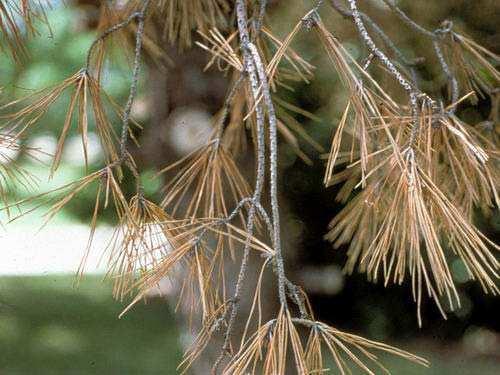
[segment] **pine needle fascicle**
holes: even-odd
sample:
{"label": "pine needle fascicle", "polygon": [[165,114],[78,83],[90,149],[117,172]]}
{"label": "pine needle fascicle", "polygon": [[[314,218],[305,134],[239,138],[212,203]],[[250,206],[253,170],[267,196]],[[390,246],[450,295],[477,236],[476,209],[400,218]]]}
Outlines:
{"label": "pine needle fascicle", "polygon": [[371,155],[387,151],[399,152],[389,131],[390,123],[399,113],[401,109],[395,102],[361,66],[350,55],[338,40],[329,32],[321,21],[317,20],[315,24],[315,29],[332,63],[349,95],[345,109],[333,137],[324,179],[325,185],[330,185],[334,172],[334,168],[341,161],[337,160],[345,134],[350,134],[352,141],[349,162],[353,162],[358,154],[361,173],[361,184],[365,186],[368,170],[374,166],[370,165]]}
{"label": "pine needle fascicle", "polygon": [[6,211],[8,219],[10,216],[9,201],[13,198],[20,187],[28,191],[34,190],[38,184],[38,179],[17,161],[14,156],[21,153],[36,160],[39,150],[23,146],[16,137],[0,133],[0,201],[7,207]]}
{"label": "pine needle fascicle", "polygon": [[227,28],[227,16],[231,9],[230,4],[227,0],[161,0],[157,6],[160,14],[164,23],[164,36],[172,45],[176,44],[182,48],[190,47],[192,43],[192,30],[199,30],[204,32],[212,28]]}
{"label": "pine needle fascicle", "polygon": [[7,49],[15,61],[19,62],[28,55],[25,43],[26,36],[37,35],[37,30],[35,26],[36,22],[44,23],[48,25],[45,9],[50,6],[50,0],[40,0],[35,2],[30,0],[5,0],[0,2],[0,36],[5,43],[5,46],[0,44],[0,51]]}
{"label": "pine needle fascicle", "polygon": [[128,214],[128,209],[127,202],[113,171],[113,166],[107,166],[77,180],[49,191],[45,192],[11,203],[2,208],[2,211],[9,210],[15,207],[20,213],[11,219],[12,222],[40,208],[49,205],[49,207],[43,215],[44,220],[42,226],[43,227],[53,219],[56,215],[82,192],[97,184],[97,189],[96,198],[93,212],[93,216],[90,225],[90,233],[86,251],[85,252],[77,274],[81,277],[85,267],[85,263],[92,245],[92,241],[95,233],[98,215],[102,210],[107,208],[112,205],[117,217],[120,218]]}
{"label": "pine needle fascicle", "polygon": [[114,282],[113,293],[114,297],[121,301],[131,293],[138,279],[144,274],[158,266],[159,262],[173,250],[169,240],[168,232],[162,227],[171,220],[162,208],[144,198],[140,193],[130,199],[127,210],[128,214],[122,216],[106,250],[109,254],[108,259],[108,277]]}
{"label": "pine needle fascicle", "polygon": [[[179,216],[186,218],[224,218],[228,216],[231,208],[236,207],[240,201],[251,196],[251,190],[249,186],[232,157],[218,139],[214,138],[206,145],[160,171],[159,174],[163,174],[172,170],[176,170],[176,174],[164,188],[166,194],[161,203],[161,207],[166,208],[174,217]],[[239,214],[240,218],[244,224],[243,214]]]}
{"label": "pine needle fascicle", "polygon": [[291,354],[298,373],[303,374],[308,374],[305,353],[297,330],[287,309],[281,308],[277,318],[270,321],[259,327],[255,333],[243,344],[224,369],[222,374],[268,374],[285,375],[287,370],[287,360]]}
{"label": "pine needle fascicle", "polygon": [[481,209],[483,213],[488,214],[496,207],[500,207],[500,201],[498,189],[500,185],[500,156],[493,141],[483,135],[474,127],[467,124],[454,115],[440,116],[437,126],[426,137],[427,150],[422,150],[430,157],[425,168],[439,187],[465,216],[469,221],[473,221],[475,208]]}
{"label": "pine needle fascicle", "polygon": [[376,373],[369,367],[375,366],[388,374],[390,373],[383,365],[372,351],[384,352],[388,354],[396,356],[417,364],[428,367],[429,363],[424,359],[413,354],[380,342],[369,340],[359,336],[343,332],[321,322],[302,321],[302,324],[311,329],[309,335],[305,349],[305,358],[308,374],[318,374],[331,371],[332,369],[327,368],[328,363],[325,359],[324,347],[326,349],[338,371],[342,374],[351,374],[351,366],[349,363],[356,365],[362,372],[371,375]]}
{"label": "pine needle fascicle", "polygon": [[[227,237],[240,244],[245,244],[248,236],[245,231],[222,220],[215,220],[211,218],[197,219],[171,220],[161,223],[161,229],[165,238],[168,242],[159,246],[167,253],[155,260],[154,267],[146,267],[132,286],[126,290],[127,294],[135,290],[138,294],[120,315],[123,315],[142,299],[146,296],[148,291],[156,287],[163,278],[175,278],[182,274],[178,303],[178,307],[187,307],[190,318],[200,315],[202,322],[206,324],[216,313],[221,306],[226,304],[227,296],[225,290],[225,270],[224,266],[225,256],[220,247],[213,249],[209,246],[210,235]],[[260,254],[271,254],[271,249],[254,237],[250,237],[250,248]],[[158,253],[158,246],[147,254],[151,256]]]}
{"label": "pine needle fascicle", "polygon": [[479,45],[471,39],[455,31],[452,31],[444,36],[444,50],[448,61],[454,74],[458,81],[461,90],[460,94],[465,95],[473,91],[475,95],[470,96],[471,103],[476,104],[478,97],[483,97],[487,94],[491,94],[500,84],[500,73],[497,68],[500,63],[500,56]]}
{"label": "pine needle fascicle", "polygon": [[[68,108],[58,142],[50,171],[51,177],[55,172],[60,164],[65,142],[75,117],[78,131],[81,135],[83,152],[85,164],[88,168],[88,138],[89,126],[92,116],[95,124],[95,129],[103,147],[106,163],[110,165],[119,159],[117,147],[118,137],[109,119],[108,112],[104,103],[108,102],[110,108],[117,117],[121,119],[123,112],[118,106],[103,90],[98,83],[86,70],[82,69],[59,84],[52,87],[38,91],[24,98],[18,99],[4,105],[0,109],[4,112],[25,105],[20,109],[12,113],[0,115],[0,118],[8,121],[5,125],[12,134],[16,134],[16,137],[22,137],[29,129],[37,124],[56,102],[60,100],[66,92],[70,92],[70,98]],[[89,113],[89,107],[92,107],[92,113]]]}
{"label": "pine needle fascicle", "polygon": [[[411,131],[411,121],[410,117],[400,119],[393,137],[401,150],[400,154],[391,153],[387,156],[376,155],[376,170],[369,172],[366,187],[350,201],[331,223],[327,237],[336,247],[349,243],[347,270],[353,272],[355,264],[375,282],[382,274],[385,285],[391,282],[401,284],[410,275],[414,298],[417,303],[418,320],[421,324],[420,307],[424,290],[433,298],[443,314],[444,310],[441,306],[441,299],[446,298],[451,308],[458,307],[460,303],[449,265],[451,253],[458,256],[463,262],[471,279],[477,280],[486,292],[498,294],[497,282],[499,265],[493,250],[498,250],[497,246],[485,237],[470,221],[451,194],[448,186],[450,178],[442,177],[442,170],[437,159],[447,162],[451,157],[439,153],[448,152],[446,148],[436,148],[428,134],[446,130],[446,136],[458,143],[462,153],[478,160],[481,165],[474,165],[475,161],[461,162],[462,167],[471,169],[471,178],[475,173],[485,177],[484,166],[487,160],[487,154],[469,138],[464,128],[452,128],[452,123],[442,124],[440,129],[435,129],[430,118],[421,115],[420,131],[414,148],[405,147],[407,136]],[[360,186],[361,167],[358,161],[348,166],[348,172],[342,172],[333,181],[338,182],[347,181],[348,190],[340,192],[345,200],[356,187]],[[490,203],[494,196],[492,188],[487,193]],[[406,157],[401,164],[401,155]],[[458,167],[454,161],[454,169]]]}

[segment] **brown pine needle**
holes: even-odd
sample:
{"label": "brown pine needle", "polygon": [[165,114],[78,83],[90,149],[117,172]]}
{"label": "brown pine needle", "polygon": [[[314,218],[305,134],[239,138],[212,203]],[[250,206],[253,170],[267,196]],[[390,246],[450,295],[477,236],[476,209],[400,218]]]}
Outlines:
{"label": "brown pine needle", "polygon": [[[236,165],[231,156],[217,140],[213,140],[208,145],[201,148],[175,163],[158,172],[162,174],[174,169],[178,169],[176,175],[164,188],[166,195],[162,201],[161,206],[170,210],[173,216],[180,215],[187,218],[226,218],[232,209],[243,199],[251,196],[250,187]],[[242,221],[244,222],[243,216],[239,215]]]}
{"label": "brown pine needle", "polygon": [[[27,97],[10,102],[0,108],[5,111],[23,104],[28,103],[21,109],[9,114],[1,115],[0,118],[7,120],[7,125],[12,133],[16,133],[18,137],[24,136],[27,131],[38,123],[50,109],[67,91],[71,91],[67,114],[60,134],[50,173],[52,177],[59,165],[67,136],[73,123],[73,118],[76,117],[78,131],[81,135],[83,152],[86,166],[88,157],[88,136],[90,120],[92,116],[96,132],[99,137],[104,150],[105,158],[108,165],[119,159],[117,149],[118,137],[111,123],[103,101],[108,101],[110,108],[119,119],[123,112],[113,100],[106,95],[95,79],[90,76],[86,70],[81,70],[75,74],[54,87],[39,91]],[[92,107],[92,114],[89,113],[89,107]]]}
{"label": "brown pine needle", "polygon": [[192,42],[192,31],[196,29],[205,32],[212,28],[220,27],[224,28],[227,27],[227,15],[230,11],[230,3],[226,0],[160,0],[158,6],[164,26],[164,37],[172,44],[177,44],[182,48],[191,46]]}
{"label": "brown pine needle", "polygon": [[258,328],[254,335],[245,342],[224,369],[222,374],[254,374],[259,373],[282,375],[286,374],[288,354],[291,354],[296,368],[299,374],[308,374],[304,350],[298,334],[289,312],[282,308],[279,313],[276,319],[270,321]]}
{"label": "brown pine needle", "polygon": [[[462,93],[475,92],[475,94],[481,97],[492,92],[500,83],[500,73],[496,67],[500,62],[500,57],[484,48],[465,36],[453,31],[449,35],[444,44],[447,61],[453,62],[450,65],[458,81]],[[477,101],[477,96],[472,96],[471,100],[474,105]]]}
{"label": "brown pine needle", "polygon": [[340,331],[321,322],[316,322],[307,320],[297,319],[296,322],[310,328],[310,334],[305,349],[305,360],[309,374],[328,372],[332,369],[325,368],[325,357],[323,347],[327,349],[327,351],[331,356],[338,370],[342,374],[351,374],[351,368],[350,363],[354,364],[364,373],[371,375],[375,374],[368,364],[376,366],[386,373],[391,374],[371,351],[385,352],[389,354],[397,356],[414,363],[428,367],[429,363],[424,359],[410,353],[382,343],[366,339],[362,337]]}
{"label": "brown pine needle", "polygon": [[51,5],[47,0],[42,0],[35,2],[28,0],[4,0],[0,2],[0,33],[7,46],[0,45],[0,52],[7,48],[14,60],[19,62],[28,55],[25,43],[26,36],[36,35],[37,31],[34,24],[37,21],[48,24],[45,12],[45,8]]}
{"label": "brown pine needle", "polygon": [[[173,278],[181,271],[183,276],[179,300],[179,306],[182,302],[191,309],[191,315],[201,312],[201,318],[205,322],[212,317],[224,302],[225,296],[224,274],[225,270],[224,263],[225,255],[219,244],[213,251],[207,247],[208,237],[211,233],[216,236],[227,237],[241,244],[245,244],[247,235],[243,230],[229,224],[209,218],[201,219],[171,220],[158,223],[162,238],[167,241],[152,248],[147,253],[149,257],[155,257],[154,261],[150,261],[136,280],[134,284],[129,283],[129,288],[123,290],[123,296],[137,290],[138,294],[119,316],[122,316],[144,297],[148,290],[157,286],[162,278]],[[259,253],[263,253],[272,256],[272,250],[253,236],[250,240],[250,248]],[[154,254],[160,254],[161,249],[161,257]]]}
{"label": "brown pine needle", "polygon": [[141,275],[158,266],[162,259],[168,256],[172,249],[167,232],[163,230],[163,225],[170,220],[164,211],[159,207],[146,199],[141,195],[135,195],[128,204],[127,214],[123,215],[108,246],[109,257],[108,262],[108,277],[112,279],[114,283],[113,294],[116,299],[122,300],[133,291],[133,287]]}
{"label": "brown pine needle", "polygon": [[37,158],[36,154],[40,150],[24,147],[19,143],[18,138],[0,133],[0,200],[6,207],[7,218],[10,218],[9,201],[18,190],[20,187],[28,191],[33,190],[38,184],[38,179],[25,168],[20,165],[10,154],[10,152],[18,153],[22,151],[28,156],[35,160]]}

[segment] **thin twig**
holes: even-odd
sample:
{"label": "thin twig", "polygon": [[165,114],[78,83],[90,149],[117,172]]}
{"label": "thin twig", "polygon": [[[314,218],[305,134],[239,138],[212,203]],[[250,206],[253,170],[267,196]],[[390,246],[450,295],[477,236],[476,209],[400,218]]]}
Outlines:
{"label": "thin twig", "polygon": [[87,53],[86,64],[86,70],[88,71],[90,68],[91,59],[93,51],[99,43],[103,42],[107,38],[114,33],[126,27],[133,21],[141,17],[141,12],[139,11],[131,14],[128,18],[121,22],[112,26],[103,32],[99,37],[94,40],[89,49]]}
{"label": "thin twig", "polygon": [[150,2],[150,0],[146,0],[143,5],[140,12],[136,16],[138,25],[137,26],[135,45],[135,54],[133,66],[132,79],[129,95],[123,114],[120,147],[120,159],[123,160],[126,156],[126,146],[129,130],[130,118],[132,107],[136,97],[139,77],[143,38],[144,35],[145,13]]}
{"label": "thin twig", "polygon": [[[453,114],[456,110],[456,104],[459,99],[459,86],[458,81],[456,77],[452,71],[445,58],[441,46],[441,41],[437,38],[432,41],[435,53],[437,57],[440,64],[441,68],[446,76],[448,81],[451,86],[451,99],[452,108],[448,111]],[[435,30],[435,35],[443,38],[446,34],[451,32],[452,27],[452,23],[448,21],[449,22],[443,22],[442,27]]]}
{"label": "thin twig", "polygon": [[418,112],[418,100],[419,92],[399,71],[391,60],[387,57],[383,51],[379,49],[367,31],[357,6],[356,0],[348,0],[354,21],[361,37],[372,53],[376,55],[379,60],[383,63],[391,74],[396,78],[399,83],[409,95],[412,118],[412,131],[409,143],[411,148],[415,145],[419,127]]}
{"label": "thin twig", "polygon": [[414,30],[433,39],[435,38],[435,33],[426,29],[414,21],[393,2],[393,0],[382,0],[401,20],[410,27]]}
{"label": "thin twig", "polygon": [[120,151],[118,163],[115,165],[119,166],[125,163],[129,168],[136,179],[137,191],[141,197],[143,193],[143,189],[137,169],[130,157],[127,151],[127,142],[130,129],[129,130],[131,112],[137,93],[140,67],[141,63],[142,47],[144,34],[145,20],[145,15],[151,0],[145,0],[140,10],[132,13],[123,21],[112,26],[102,33],[98,38],[94,40],[87,53],[85,72],[90,73],[90,63],[93,51],[98,44],[102,42],[108,37],[117,31],[126,27],[132,22],[136,20],[138,24],[136,34],[133,66],[131,83],[128,98],[122,116],[122,125],[120,141]]}
{"label": "thin twig", "polygon": [[222,108],[222,113],[216,125],[216,128],[218,133],[216,138],[220,143],[224,131],[227,118],[229,114],[230,108],[235,96],[238,92],[238,90],[245,77],[244,73],[241,73],[233,84],[227,95]]}
{"label": "thin twig", "polygon": [[[392,40],[374,20],[365,13],[360,11],[360,15],[366,24],[371,27],[374,32],[379,35],[379,36],[389,49],[392,50],[396,57],[405,65],[409,67],[413,67],[420,64],[424,61],[424,58],[419,57],[412,60],[408,59]],[[334,9],[345,18],[349,19],[353,18],[352,12],[345,8],[340,4],[339,0],[330,0],[330,4],[332,7]]]}
{"label": "thin twig", "polygon": [[259,2],[258,13],[254,24],[255,32],[255,38],[257,38],[260,33],[263,24],[267,6],[268,4],[268,0],[259,0]]}
{"label": "thin twig", "polygon": [[[216,374],[220,365],[229,351],[232,333],[239,308],[239,301],[248,266],[250,251],[250,243],[254,230],[254,224],[257,207],[256,204],[252,204],[249,209],[247,220],[246,231],[248,235],[243,252],[243,256],[237,280],[232,304],[221,353],[215,362],[212,368],[212,373]],[[242,0],[237,0],[236,5],[237,20],[245,67],[250,84],[254,101],[257,103],[259,96],[259,82],[255,67],[253,63],[251,55],[245,46],[250,42],[250,37],[247,25],[247,16],[246,3]],[[264,113],[261,105],[257,105],[255,110],[257,131],[257,167],[255,187],[253,197],[253,202],[260,202],[264,182],[265,172],[265,152],[264,119]]]}
{"label": "thin twig", "polygon": [[[392,1],[394,0],[383,0],[384,3],[406,24],[414,30],[425,36],[429,37],[432,41],[434,50],[437,58],[438,58],[441,68],[446,76],[451,86],[451,103],[453,104],[457,102],[459,98],[459,90],[458,81],[447,63],[441,48],[441,43],[439,39],[443,37],[443,35],[452,31],[453,24],[449,21],[443,22],[442,27],[432,31],[428,30],[413,20]],[[454,105],[449,112],[454,113],[457,107]]]}
{"label": "thin twig", "polygon": [[265,70],[262,60],[258,51],[253,43],[248,43],[248,47],[252,55],[259,76],[261,88],[268,115],[269,125],[270,164],[270,195],[272,216],[273,228],[273,245],[275,252],[275,259],[278,275],[278,286],[280,302],[283,308],[287,307],[285,288],[285,276],[284,265],[281,246],[280,220],[278,196],[278,158],[277,135],[277,120],[272,100]]}

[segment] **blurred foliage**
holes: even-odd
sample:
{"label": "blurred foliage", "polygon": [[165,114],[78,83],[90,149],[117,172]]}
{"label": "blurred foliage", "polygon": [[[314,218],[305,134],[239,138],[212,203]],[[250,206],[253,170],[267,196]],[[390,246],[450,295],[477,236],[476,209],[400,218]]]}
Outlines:
{"label": "blurred foliage", "polygon": [[178,342],[174,315],[162,300],[154,300],[147,304],[141,304],[120,320],[116,318],[123,308],[122,304],[111,299],[111,287],[109,283],[103,284],[97,276],[84,279],[78,289],[72,288],[73,278],[49,276],[28,278],[0,278],[0,374],[34,374],[41,375],[74,374],[174,374],[182,355]]}

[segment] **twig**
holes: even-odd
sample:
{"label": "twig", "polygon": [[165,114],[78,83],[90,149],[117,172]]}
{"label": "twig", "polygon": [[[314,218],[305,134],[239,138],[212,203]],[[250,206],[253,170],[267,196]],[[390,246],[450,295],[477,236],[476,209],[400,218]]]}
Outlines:
{"label": "twig", "polygon": [[[432,41],[434,49],[442,70],[446,76],[448,81],[451,86],[451,98],[452,108],[448,111],[453,114],[456,110],[456,104],[459,99],[459,86],[458,81],[456,77],[452,71],[445,58],[441,46],[441,41],[437,38]],[[447,22],[443,22],[442,27],[435,30],[434,34],[442,38],[445,34],[450,33],[452,28],[452,23],[448,21]]]}
{"label": "twig", "polygon": [[[392,1],[394,0],[383,0],[384,3],[406,24],[414,30],[425,36],[429,37],[432,41],[434,50],[437,58],[438,58],[441,68],[446,76],[451,86],[451,103],[453,104],[457,102],[459,98],[459,90],[458,81],[447,63],[441,48],[440,38],[444,35],[452,31],[453,24],[449,21],[442,22],[442,27],[432,31],[428,30],[413,20]],[[455,105],[448,111],[453,114],[456,109]]]}
{"label": "twig", "polygon": [[270,164],[270,194],[273,228],[273,245],[275,252],[275,259],[278,275],[278,286],[280,302],[285,309],[287,306],[285,290],[285,276],[284,265],[281,246],[280,220],[278,196],[278,164],[277,129],[277,120],[268,84],[266,72],[259,53],[257,49],[253,43],[248,43],[248,48],[252,55],[259,77],[264,100],[267,108],[269,123]]}
{"label": "twig", "polygon": [[255,32],[255,38],[257,38],[260,33],[263,23],[268,3],[268,0],[259,0],[259,4],[258,13],[254,24]]}
{"label": "twig", "polygon": [[122,29],[126,27],[133,21],[142,16],[140,11],[131,14],[128,18],[121,22],[112,26],[108,29],[103,32],[99,37],[94,40],[89,49],[87,53],[86,64],[86,68],[87,72],[90,68],[90,62],[92,55],[93,51],[100,42],[104,41],[108,37],[117,31]]}
{"label": "twig", "polygon": [[110,166],[119,167],[125,163],[133,175],[136,181],[136,188],[138,196],[142,198],[144,189],[140,180],[140,175],[130,155],[127,151],[127,142],[130,129],[129,130],[131,112],[137,93],[140,67],[141,63],[142,47],[144,34],[145,20],[145,16],[151,0],[145,0],[142,5],[139,11],[136,11],[131,14],[123,21],[110,27],[102,33],[99,37],[94,40],[87,53],[86,64],[84,70],[86,74],[90,74],[90,67],[92,54],[96,46],[117,31],[126,27],[132,22],[136,20],[138,25],[136,33],[135,42],[134,58],[131,81],[128,99],[124,108],[122,118],[122,125],[120,141],[119,159]]}
{"label": "twig", "polygon": [[376,46],[373,40],[368,33],[364,24],[357,6],[356,0],[348,0],[354,21],[361,37],[372,53],[376,55],[379,60],[383,63],[391,74],[396,78],[399,83],[409,95],[412,118],[412,130],[409,143],[412,149],[414,145],[418,134],[419,125],[418,114],[418,98],[419,92],[399,71],[392,62],[385,54],[385,53]]}
{"label": "twig", "polygon": [[415,92],[412,85],[398,70],[389,58],[385,54],[385,53],[378,48],[369,34],[365,26],[360,13],[357,7],[356,0],[348,0],[350,5],[354,22],[357,28],[362,39],[368,47],[372,53],[376,55],[379,60],[386,66],[389,71],[397,80],[402,87],[409,93]]}
{"label": "twig", "polygon": [[222,137],[225,127],[226,120],[228,116],[231,105],[235,97],[242,82],[244,81],[245,75],[244,73],[241,73],[233,84],[227,95],[222,108],[222,113],[216,125],[216,128],[218,133],[216,138],[221,141]]}
{"label": "twig", "polygon": [[[216,374],[221,363],[224,359],[229,350],[232,333],[239,307],[239,301],[248,266],[250,251],[250,243],[254,230],[254,221],[257,208],[256,204],[252,204],[248,213],[246,231],[248,235],[243,252],[243,256],[237,280],[232,304],[221,353],[214,363],[211,373]],[[236,7],[237,19],[241,46],[244,59],[245,69],[248,75],[254,101],[257,102],[259,97],[259,81],[251,55],[245,46],[250,42],[250,37],[247,26],[247,16],[246,3],[242,0],[236,0]],[[264,183],[265,171],[265,152],[264,119],[264,113],[261,105],[257,105],[255,111],[256,115],[257,137],[257,167],[256,180],[253,198],[253,202],[260,202],[261,195]]]}
{"label": "twig", "polygon": [[144,32],[144,19],[150,0],[145,0],[140,12],[139,11],[135,17],[138,24],[136,34],[135,53],[132,76],[132,81],[130,88],[129,96],[124,110],[122,122],[122,128],[120,144],[120,159],[123,160],[126,156],[126,145],[128,136],[131,111],[136,96],[139,76],[141,55],[142,53],[142,47]]}
{"label": "twig", "polygon": [[214,227],[224,225],[230,223],[238,214],[245,205],[249,203],[251,208],[253,205],[263,219],[270,234],[272,234],[272,224],[269,216],[266,211],[260,203],[255,201],[253,197],[247,197],[240,200],[237,205],[229,215],[225,217],[217,219],[217,220],[209,225],[204,227],[200,234],[195,238],[193,242],[193,246],[198,244],[209,230]]}
{"label": "twig", "polygon": [[391,0],[382,0],[401,20],[410,27],[416,31],[433,39],[436,37],[434,32],[428,30],[420,25],[414,21],[404,12]]}
{"label": "twig", "polygon": [[134,58],[131,83],[128,98],[122,116],[122,127],[121,132],[119,158],[115,166],[120,166],[125,163],[136,179],[137,191],[142,198],[143,192],[143,188],[140,180],[140,176],[134,163],[127,151],[127,143],[129,132],[130,118],[132,109],[137,93],[140,67],[141,63],[142,48],[144,33],[145,19],[145,15],[151,0],[145,0],[140,10],[132,13],[123,21],[112,26],[102,33],[98,38],[94,40],[87,53],[86,65],[84,71],[90,75],[90,66],[92,54],[96,46],[115,32],[126,27],[133,21],[137,21],[137,28],[135,42]]}
{"label": "twig", "polygon": [[[392,40],[382,29],[374,20],[365,13],[360,11],[360,15],[366,24],[370,26],[376,34],[380,35],[379,36],[386,45],[404,65],[411,67],[421,64],[425,59],[420,57],[412,60],[408,59]],[[342,7],[338,0],[330,0],[330,5],[345,18],[351,19],[353,18],[352,14],[349,10]]]}

